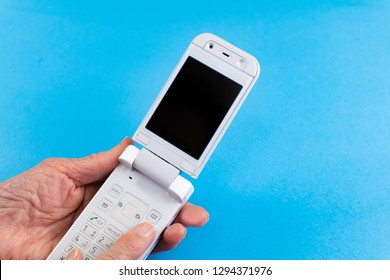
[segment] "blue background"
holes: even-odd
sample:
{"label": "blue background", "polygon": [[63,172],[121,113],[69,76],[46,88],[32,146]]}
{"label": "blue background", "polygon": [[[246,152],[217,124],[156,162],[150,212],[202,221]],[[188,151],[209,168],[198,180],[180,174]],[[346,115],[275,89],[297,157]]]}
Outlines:
{"label": "blue background", "polygon": [[192,38],[203,32],[212,32],[255,55],[260,62],[262,71],[259,80],[199,178],[194,183],[196,190],[191,200],[209,210],[210,222],[202,229],[190,229],[184,242],[175,251],[154,255],[153,259],[390,259],[390,253],[390,54],[390,5],[389,1],[184,1],[96,1],[0,0],[0,180],[4,180],[29,168],[48,157],[79,157],[111,148],[126,135],[132,135]]}

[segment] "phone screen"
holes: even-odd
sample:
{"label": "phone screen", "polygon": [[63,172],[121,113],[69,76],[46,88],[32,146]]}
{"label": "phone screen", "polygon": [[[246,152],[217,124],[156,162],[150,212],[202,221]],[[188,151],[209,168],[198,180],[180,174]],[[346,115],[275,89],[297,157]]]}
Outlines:
{"label": "phone screen", "polygon": [[195,159],[199,159],[229,110],[242,88],[241,85],[190,56],[189,56],[185,62],[155,111],[146,125],[146,128],[163,139],[175,146]]}

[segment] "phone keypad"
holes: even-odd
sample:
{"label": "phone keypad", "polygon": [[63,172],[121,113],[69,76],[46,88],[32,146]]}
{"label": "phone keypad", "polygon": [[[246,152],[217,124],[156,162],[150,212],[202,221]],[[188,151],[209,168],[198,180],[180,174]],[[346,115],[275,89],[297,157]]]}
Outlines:
{"label": "phone keypad", "polygon": [[[144,218],[155,225],[159,222],[162,216],[155,208],[149,211],[149,207],[146,203],[129,193],[123,193],[123,188],[116,184],[113,184],[108,191],[108,197],[101,200],[97,206],[96,211],[90,215],[85,223],[80,227],[79,232],[75,235],[69,244],[65,247],[64,251],[67,255],[73,248],[78,247],[82,252],[85,260],[94,259],[106,250],[110,249],[118,238],[124,233],[113,225],[106,222],[107,221],[100,216],[109,215],[128,229],[130,229],[137,225]],[[58,259],[64,259],[66,255],[62,253]]]}

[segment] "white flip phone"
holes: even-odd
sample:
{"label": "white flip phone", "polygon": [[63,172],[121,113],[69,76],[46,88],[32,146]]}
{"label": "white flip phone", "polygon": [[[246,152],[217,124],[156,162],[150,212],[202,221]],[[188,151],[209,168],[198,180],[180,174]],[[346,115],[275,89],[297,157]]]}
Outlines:
{"label": "white flip phone", "polygon": [[196,179],[260,74],[259,64],[254,57],[213,34],[205,33],[194,38],[159,94],[134,135],[134,140],[144,148],[139,149],[132,145],[127,147],[120,157],[118,165],[49,256],[48,259],[63,259],[76,246],[83,252],[85,259],[94,259],[104,251],[109,249],[121,235],[141,222],[147,221],[154,225],[156,232],[155,240],[139,259],[145,259],[157,243],[159,237],[166,227],[170,225],[183,206],[192,194],[194,189],[190,181],[180,175],[181,170]]}

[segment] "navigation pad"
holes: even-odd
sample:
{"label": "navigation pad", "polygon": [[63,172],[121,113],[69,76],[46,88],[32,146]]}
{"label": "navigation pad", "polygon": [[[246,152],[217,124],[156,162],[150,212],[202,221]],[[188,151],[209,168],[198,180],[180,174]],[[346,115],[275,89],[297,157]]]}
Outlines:
{"label": "navigation pad", "polygon": [[126,227],[130,229],[137,225],[144,216],[150,207],[145,203],[129,193],[125,193],[121,199],[116,203],[113,209],[110,214],[113,218]]}

